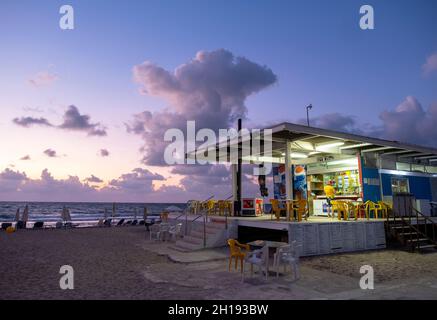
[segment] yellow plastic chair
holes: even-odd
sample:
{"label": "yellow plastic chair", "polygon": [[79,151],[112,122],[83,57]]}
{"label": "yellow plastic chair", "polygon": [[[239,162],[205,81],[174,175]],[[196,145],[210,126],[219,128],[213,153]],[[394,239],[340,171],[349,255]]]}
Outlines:
{"label": "yellow plastic chair", "polygon": [[298,222],[301,222],[303,217],[304,217],[305,220],[307,220],[307,200],[305,199],[301,199],[291,202],[293,207],[291,212],[296,212],[296,217]]}
{"label": "yellow plastic chair", "polygon": [[381,216],[383,216],[383,213],[381,205],[377,204],[370,200],[366,201],[365,203],[366,217],[368,221],[370,218],[370,212],[374,211],[374,217],[377,218],[379,217],[379,214],[377,213],[381,212]]}
{"label": "yellow plastic chair", "polygon": [[217,201],[215,200],[208,200],[205,204],[204,208],[207,212],[209,215],[214,214],[216,213],[217,203]]}
{"label": "yellow plastic chair", "polygon": [[356,204],[352,202],[346,202],[347,209],[348,213],[348,219],[349,219],[351,212],[354,216],[354,220],[357,220],[358,218],[359,213],[360,209],[360,204]]}
{"label": "yellow plastic chair", "polygon": [[349,214],[347,204],[345,201],[338,201],[337,205],[338,215],[338,220],[344,219],[342,220],[348,220],[349,218]]}
{"label": "yellow plastic chair", "polygon": [[378,205],[380,206],[382,214],[382,216],[384,219],[387,218],[389,210],[391,210],[391,208],[390,204],[386,203],[382,201],[378,201]]}
{"label": "yellow plastic chair", "polygon": [[[280,208],[279,204],[279,200],[277,199],[270,199],[270,202],[272,206],[272,214],[275,214],[276,220],[279,220],[282,212],[285,210],[281,208]],[[272,220],[272,216],[271,214],[271,218]]]}
{"label": "yellow plastic chair", "polygon": [[247,244],[242,244],[237,241],[238,240],[232,239],[228,239],[228,241],[227,242],[230,248],[229,269],[230,272],[231,270],[232,259],[235,259],[235,270],[237,270],[238,266],[238,260],[240,260],[240,264],[241,272],[244,270],[243,265],[246,254],[250,251],[250,246]]}
{"label": "yellow plastic chair", "polygon": [[218,215],[223,216],[221,215],[226,215],[231,216],[232,212],[232,203],[231,201],[223,200],[218,200],[216,206],[216,207],[218,211]]}
{"label": "yellow plastic chair", "polygon": [[295,220],[296,220],[298,207],[298,200],[287,200],[286,203],[287,208],[289,213],[288,220],[288,221]]}
{"label": "yellow plastic chair", "polygon": [[332,218],[334,218],[334,213],[337,212],[337,216],[338,220],[341,220],[343,215],[344,215],[344,219],[347,220],[348,218],[348,211],[344,201],[336,200],[331,200],[332,208]]}

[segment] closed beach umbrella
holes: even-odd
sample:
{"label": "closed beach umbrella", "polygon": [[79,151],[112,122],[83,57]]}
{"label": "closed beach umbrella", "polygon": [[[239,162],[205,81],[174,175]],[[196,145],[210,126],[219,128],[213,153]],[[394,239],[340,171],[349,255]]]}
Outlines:
{"label": "closed beach umbrella", "polygon": [[28,205],[26,205],[23,213],[22,220],[22,221],[27,222],[29,218],[29,209]]}
{"label": "closed beach umbrella", "polygon": [[66,211],[66,215],[67,221],[72,221],[69,209],[67,207]]}
{"label": "closed beach umbrella", "polygon": [[115,217],[116,215],[116,205],[117,204],[113,203],[112,210],[112,217]]}
{"label": "closed beach umbrella", "polygon": [[144,207],[143,216],[144,220],[148,219],[147,218],[147,209],[148,208]]}
{"label": "closed beach umbrella", "polygon": [[104,213],[104,219],[107,219],[108,217],[108,212],[107,208],[105,208]]}
{"label": "closed beach umbrella", "polygon": [[65,221],[71,221],[71,218],[69,210],[64,206],[63,209],[62,213],[61,217],[62,215],[62,220]]}
{"label": "closed beach umbrella", "polygon": [[137,208],[135,208],[134,214],[134,218],[136,221],[137,217]]}
{"label": "closed beach umbrella", "polygon": [[61,219],[64,221],[68,220],[66,218],[66,208],[64,205],[61,213]]}
{"label": "closed beach umbrella", "polygon": [[18,208],[16,212],[15,219],[16,222],[20,221],[20,209]]}

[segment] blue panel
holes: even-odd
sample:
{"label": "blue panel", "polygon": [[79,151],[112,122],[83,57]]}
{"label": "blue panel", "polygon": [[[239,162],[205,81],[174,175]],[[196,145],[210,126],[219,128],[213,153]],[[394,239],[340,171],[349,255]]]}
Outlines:
{"label": "blue panel", "polygon": [[386,196],[392,196],[391,179],[393,176],[394,175],[386,174],[381,174],[382,183],[383,195]]}
{"label": "blue panel", "polygon": [[379,174],[378,169],[374,168],[370,168],[364,167],[362,168],[363,186],[363,200],[366,201],[370,200],[374,202],[380,201],[381,200],[380,191],[380,186],[366,183],[366,179],[370,179],[379,180]]}
{"label": "blue panel", "polygon": [[409,180],[410,192],[415,195],[416,199],[425,199],[432,200],[431,186],[430,182],[430,178],[427,177],[409,176]]}
{"label": "blue panel", "polygon": [[430,178],[421,176],[400,176],[388,174],[382,174],[382,178],[383,194],[386,196],[392,196],[391,182],[391,178],[394,177],[407,178],[409,182],[410,193],[414,195],[416,199],[425,199],[432,200],[432,194],[431,189]]}

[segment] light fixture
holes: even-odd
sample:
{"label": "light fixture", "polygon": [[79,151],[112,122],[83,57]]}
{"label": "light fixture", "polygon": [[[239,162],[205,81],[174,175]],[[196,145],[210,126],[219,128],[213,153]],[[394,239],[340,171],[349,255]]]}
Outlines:
{"label": "light fixture", "polygon": [[324,150],[335,147],[344,145],[345,143],[341,141],[337,141],[337,142],[328,143],[324,144],[321,144],[317,145],[315,149],[318,151],[321,150],[323,151]]}
{"label": "light fixture", "polygon": [[312,151],[307,154],[309,155],[313,155],[322,153],[319,151]]}
{"label": "light fixture", "polygon": [[[291,152],[290,155],[291,158],[308,158],[308,155],[304,154],[305,153]],[[283,156],[287,155],[285,153],[281,153],[282,157]]]}
{"label": "light fixture", "polygon": [[293,152],[290,154],[292,158],[308,158],[308,155],[307,155],[303,153],[299,153]]}
{"label": "light fixture", "polygon": [[358,162],[357,158],[349,158],[347,159],[341,159],[327,162],[328,165],[347,164],[352,165],[357,165],[358,163]]}
{"label": "light fixture", "polygon": [[341,150],[351,149],[356,148],[363,147],[371,145],[370,143],[362,143],[358,144],[348,145],[340,147]]}

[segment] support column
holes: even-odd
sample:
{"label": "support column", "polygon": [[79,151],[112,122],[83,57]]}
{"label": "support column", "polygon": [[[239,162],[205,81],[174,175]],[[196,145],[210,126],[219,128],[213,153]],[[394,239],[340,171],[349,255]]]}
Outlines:
{"label": "support column", "polygon": [[[292,164],[291,159],[291,142],[287,140],[286,144],[285,159],[285,163],[286,193],[286,200],[292,200],[293,198],[293,180],[291,168]],[[287,220],[289,219],[291,212],[290,214],[289,209],[287,205]]]}
{"label": "support column", "polygon": [[232,193],[233,199],[232,197],[233,203],[233,212],[235,216],[236,209],[237,209],[235,204],[237,200],[238,196],[237,191],[238,193],[237,178],[237,172],[238,168],[237,164],[232,164],[231,166],[232,184]]}

